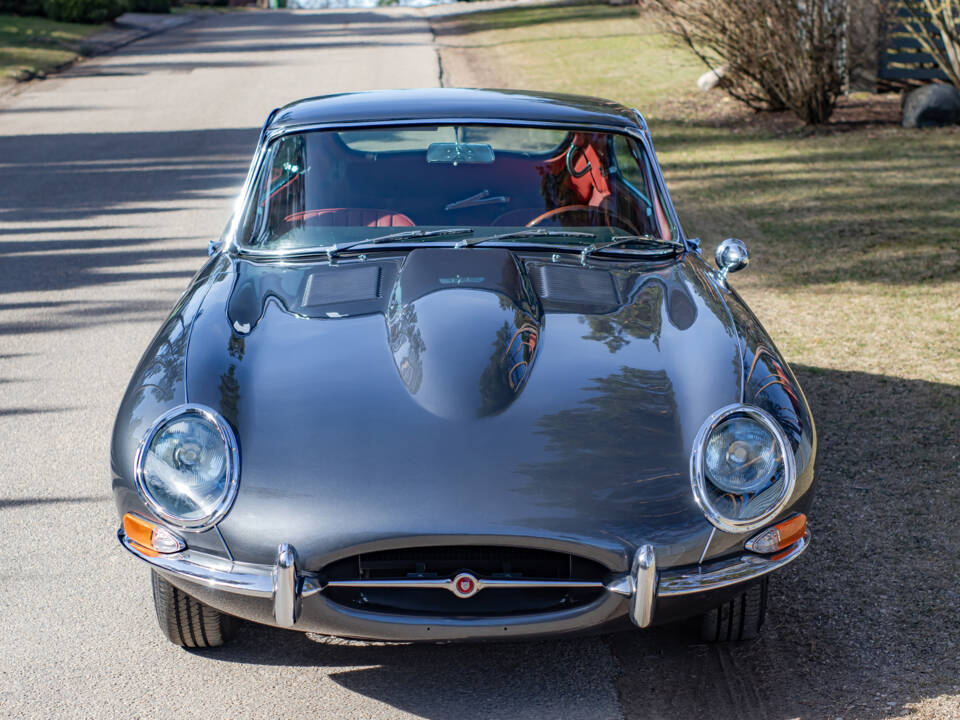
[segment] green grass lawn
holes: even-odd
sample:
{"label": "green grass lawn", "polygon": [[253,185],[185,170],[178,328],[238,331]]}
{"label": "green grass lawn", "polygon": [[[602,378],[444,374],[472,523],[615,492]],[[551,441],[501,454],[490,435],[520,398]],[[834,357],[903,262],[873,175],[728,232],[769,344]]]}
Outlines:
{"label": "green grass lawn", "polygon": [[752,267],[732,278],[791,361],[806,365],[960,384],[960,127],[921,131],[901,129],[895,122],[868,122],[859,106],[870,106],[892,121],[898,118],[899,100],[859,96],[846,101],[831,125],[812,132],[787,116],[758,117],[716,92],[705,95],[696,88],[696,79],[705,69],[697,59],[660,33],[653,15],[630,6],[582,5],[479,12],[436,22],[447,85],[523,88],[603,96],[640,108],[650,123],[657,150],[687,234],[702,237],[708,256],[722,237],[739,236],[747,242],[752,254]]}
{"label": "green grass lawn", "polygon": [[107,25],[94,25],[54,22],[44,18],[11,16],[0,14],[0,80],[28,79],[45,73],[75,59],[78,55],[84,38],[108,27]]}
{"label": "green grass lawn", "polygon": [[[960,537],[951,518],[960,502],[957,439],[960,435],[960,127],[925,131],[900,129],[898,98],[855,97],[844,101],[832,125],[810,132],[787,116],[753,115],[717,93],[701,94],[694,83],[704,68],[684,49],[674,47],[658,32],[655,19],[635,7],[579,6],[495,10],[436,21],[445,85],[523,88],[604,96],[638,108],[647,116],[670,189],[688,235],[702,237],[707,258],[722,237],[740,236],[751,249],[751,266],[729,279],[752,307],[796,371],[812,405],[819,432],[818,486],[811,516],[814,540],[809,556],[774,579],[773,621],[758,642],[722,651],[750,689],[742,694],[697,645],[642,646],[632,635],[611,642],[622,672],[617,683],[626,718],[726,716],[731,698],[766,698],[754,711],[746,702],[737,711],[748,716],[957,718],[959,703],[955,666],[958,632],[947,613],[955,604],[956,548]],[[943,539],[943,550],[933,550],[924,527]]]}

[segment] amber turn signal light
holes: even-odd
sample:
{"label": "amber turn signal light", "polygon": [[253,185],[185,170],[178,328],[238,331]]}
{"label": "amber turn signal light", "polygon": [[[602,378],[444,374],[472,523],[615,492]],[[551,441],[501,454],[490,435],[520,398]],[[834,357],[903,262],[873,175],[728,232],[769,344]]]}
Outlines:
{"label": "amber turn signal light", "polygon": [[125,535],[133,542],[146,550],[158,553],[171,553],[183,550],[186,546],[183,540],[178,537],[166,528],[149,521],[142,517],[128,512],[123,518],[123,527]]}
{"label": "amber turn signal light", "polygon": [[773,526],[767,528],[747,542],[745,546],[750,551],[763,554],[773,553],[788,547],[805,536],[807,521],[805,514],[798,514]]}

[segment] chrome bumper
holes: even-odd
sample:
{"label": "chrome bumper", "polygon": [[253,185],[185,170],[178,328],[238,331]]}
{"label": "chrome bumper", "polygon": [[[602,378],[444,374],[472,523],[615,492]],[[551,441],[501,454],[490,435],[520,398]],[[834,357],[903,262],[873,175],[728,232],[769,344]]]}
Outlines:
{"label": "chrome bumper", "polygon": [[[171,554],[158,554],[146,550],[129,539],[121,528],[118,532],[118,540],[129,552],[160,571],[218,591],[272,600],[274,620],[280,627],[293,627],[299,618],[303,599],[321,592],[328,587],[364,587],[433,588],[453,591],[454,579],[351,580],[322,582],[318,577],[300,570],[295,549],[289,543],[278,546],[277,561],[273,566],[237,562],[189,550]],[[769,557],[751,553],[694,567],[658,570],[654,546],[644,545],[636,551],[631,572],[611,577],[606,582],[592,581],[487,579],[476,578],[476,592],[501,588],[596,588],[629,598],[631,621],[640,628],[651,625],[656,599],[694,594],[727,587],[758,578],[789,563],[806,550],[810,537],[809,533],[785,550]]]}

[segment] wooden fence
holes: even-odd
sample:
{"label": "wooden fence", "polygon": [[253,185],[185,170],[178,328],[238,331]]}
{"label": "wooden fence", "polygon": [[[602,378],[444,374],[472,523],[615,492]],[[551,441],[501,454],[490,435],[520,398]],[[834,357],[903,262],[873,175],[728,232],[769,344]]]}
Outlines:
{"label": "wooden fence", "polygon": [[[919,42],[911,36],[903,22],[912,22],[912,16],[906,8],[901,7],[890,21],[883,23],[881,29],[878,76],[881,81],[900,83],[912,81],[947,80],[946,74],[939,68],[931,55],[925,51]],[[938,39],[938,46],[943,49],[942,41]]]}

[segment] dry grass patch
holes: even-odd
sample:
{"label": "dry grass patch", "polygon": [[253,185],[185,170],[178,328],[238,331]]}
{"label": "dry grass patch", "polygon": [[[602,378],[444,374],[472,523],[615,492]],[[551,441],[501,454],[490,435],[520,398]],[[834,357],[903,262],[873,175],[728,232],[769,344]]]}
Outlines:
{"label": "dry grass patch", "polygon": [[698,60],[658,32],[656,19],[634,6],[587,5],[512,9],[445,18],[435,22],[447,85],[519,88],[606,96],[641,109],[649,120],[659,155],[688,235],[702,237],[708,256],[721,238],[732,235],[748,241],[754,265],[732,279],[794,363],[960,384],[960,340],[958,303],[949,300],[960,295],[960,127],[920,132],[898,128],[898,98],[860,95],[844,100],[833,122],[811,133],[787,113],[755,115],[718,94],[698,92],[694,82],[703,69]]}
{"label": "dry grass patch", "polygon": [[602,95],[642,109],[648,121],[686,232],[703,238],[707,257],[721,237],[741,236],[750,246],[753,265],[731,278],[794,366],[814,410],[820,436],[817,497],[811,517],[814,540],[809,555],[775,579],[770,622],[759,642],[731,648],[706,648],[679,627],[616,636],[609,641],[621,668],[618,688],[627,718],[670,717],[761,718],[960,718],[960,626],[957,621],[960,532],[954,518],[960,497],[960,127],[920,132],[898,128],[898,98],[863,96],[845,99],[831,124],[810,133],[787,115],[751,115],[719,95],[699,93],[694,84],[702,69],[687,52],[672,47],[636,7],[591,6],[496,11],[441,21],[437,26],[447,85],[502,87]]}

